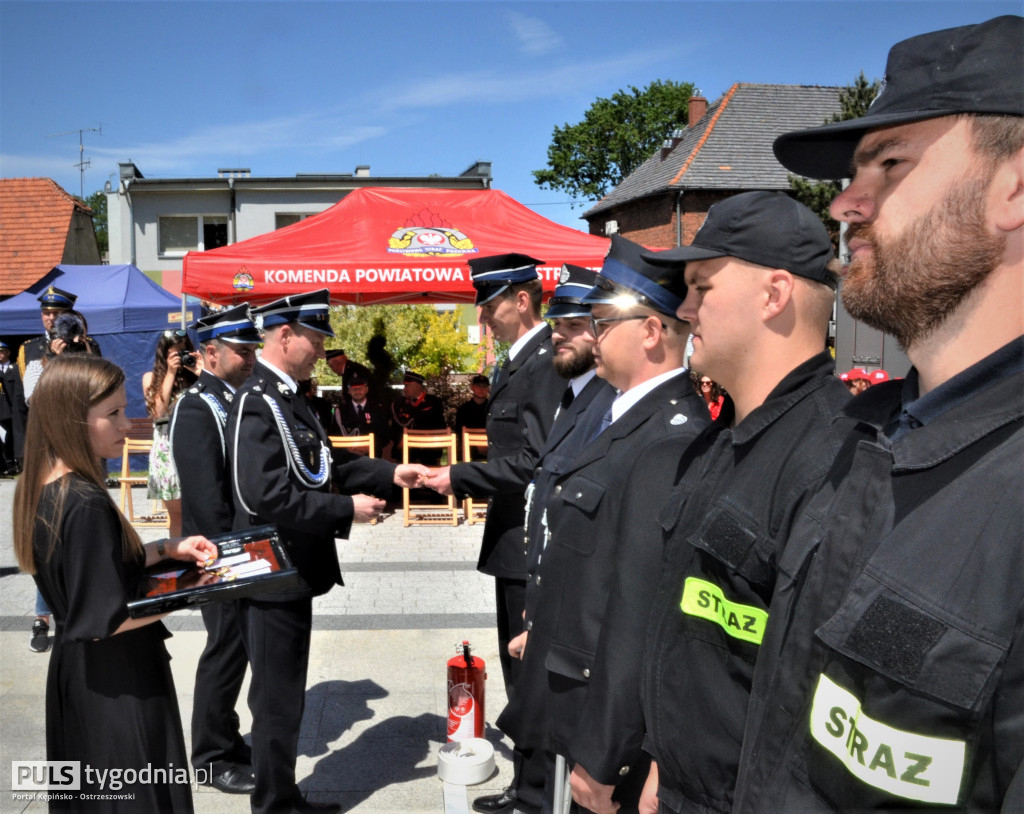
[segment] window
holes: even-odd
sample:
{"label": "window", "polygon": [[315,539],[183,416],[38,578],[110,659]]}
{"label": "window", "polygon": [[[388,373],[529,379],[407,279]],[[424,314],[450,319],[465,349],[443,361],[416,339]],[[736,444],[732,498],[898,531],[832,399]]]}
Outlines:
{"label": "window", "polygon": [[290,226],[318,213],[275,213],[275,230]]}
{"label": "window", "polygon": [[159,220],[159,255],[164,256],[183,256],[187,251],[217,248],[228,244],[227,216],[161,216]]}

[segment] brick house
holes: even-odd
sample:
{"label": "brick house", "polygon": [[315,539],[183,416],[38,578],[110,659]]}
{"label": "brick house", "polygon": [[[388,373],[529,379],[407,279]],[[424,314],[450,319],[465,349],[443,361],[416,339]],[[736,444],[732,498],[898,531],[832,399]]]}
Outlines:
{"label": "brick house", "polygon": [[19,293],[32,285],[60,264],[99,265],[101,260],[90,208],[48,178],[0,178],[0,300]]}
{"label": "brick house", "polygon": [[709,107],[707,100],[698,96],[690,99],[688,127],[674,132],[658,151],[619,184],[613,191],[583,214],[591,233],[605,235],[617,232],[630,239],[652,247],[668,248],[689,243],[703,222],[711,205],[733,194],[754,190],[789,190],[788,173],[775,159],[770,145],[783,132],[819,125],[840,110],[840,87],[830,87],[736,83]]}

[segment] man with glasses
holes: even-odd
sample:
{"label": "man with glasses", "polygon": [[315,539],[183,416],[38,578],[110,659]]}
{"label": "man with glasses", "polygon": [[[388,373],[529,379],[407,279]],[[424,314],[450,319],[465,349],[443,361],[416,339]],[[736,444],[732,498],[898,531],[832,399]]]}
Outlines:
{"label": "man with glasses", "polygon": [[[662,812],[730,810],[753,666],[764,630],[776,561],[795,516],[822,480],[843,439],[831,422],[850,396],[837,377],[825,342],[835,296],[834,251],[823,223],[811,210],[782,193],[749,192],[715,203],[690,246],[644,254],[644,258],[685,278],[689,292],[676,313],[693,328],[692,365],[723,386],[727,394],[717,420],[684,454],[669,498],[653,506],[640,491],[630,491],[625,512],[663,554],[658,579],[646,588],[655,595],[646,626],[641,692],[646,730],[644,747],[655,759],[645,797],[652,806],[655,787]],[[640,523],[654,513],[655,523]]]}
{"label": "man with glasses", "polygon": [[[585,428],[585,435],[564,458],[544,460],[546,528],[540,540],[530,540],[534,556],[527,591],[526,633],[510,646],[522,650],[523,674],[510,703],[497,722],[519,747],[528,747],[547,756],[546,799],[561,795],[567,779],[556,754],[572,765],[572,785],[596,790],[606,809],[635,807],[646,773],[646,760],[639,748],[622,749],[622,731],[639,727],[636,662],[633,653],[638,637],[607,641],[603,628],[610,617],[625,617],[628,624],[641,626],[661,559],[658,547],[637,546],[635,530],[622,516],[623,495],[628,491],[641,491],[654,506],[668,494],[680,455],[708,423],[707,411],[691,385],[683,363],[690,325],[675,316],[686,290],[681,274],[668,273],[642,259],[640,246],[616,234],[594,287],[581,300],[590,307],[596,374],[615,389],[615,395]],[[635,587],[621,602],[609,602],[609,589],[616,578]]]}
{"label": "man with glasses", "polygon": [[[262,340],[245,303],[210,315],[197,321],[194,327],[204,362],[198,380],[176,402],[170,423],[169,440],[181,487],[183,535],[210,535],[231,531],[234,517],[225,441],[227,418],[235,394],[254,369],[258,344]],[[197,665],[191,728],[193,769],[207,773],[208,783],[224,793],[249,794],[254,788],[250,749],[241,736],[236,706],[248,663],[238,618],[238,602],[228,601],[205,604],[201,609],[208,640]]]}

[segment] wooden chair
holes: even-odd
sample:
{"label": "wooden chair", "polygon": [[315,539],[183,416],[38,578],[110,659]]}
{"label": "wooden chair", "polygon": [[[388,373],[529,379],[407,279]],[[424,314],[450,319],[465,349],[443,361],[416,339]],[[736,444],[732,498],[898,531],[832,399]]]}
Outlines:
{"label": "wooden chair", "polygon": [[118,481],[120,490],[120,508],[131,524],[137,527],[162,528],[169,528],[169,517],[164,509],[153,509],[152,500],[149,514],[135,516],[132,487],[147,486],[148,476],[132,476],[130,461],[131,455],[144,455],[148,457],[152,448],[153,422],[151,418],[131,418],[132,426],[128,431],[123,449],[121,471]]}
{"label": "wooden chair", "polygon": [[[488,446],[487,436],[485,430],[464,429],[462,438],[463,442],[463,461],[468,462],[472,460],[472,450],[482,448],[486,453]],[[485,520],[487,513],[487,502],[468,497],[463,500],[463,508],[465,520],[468,525]]]}
{"label": "wooden chair", "polygon": [[[329,436],[329,441],[332,447],[338,449],[348,449],[356,454],[371,458],[375,457],[375,434],[371,432],[365,435],[341,436]],[[375,518],[370,521],[370,525],[374,525],[379,521]]]}
{"label": "wooden chair", "polygon": [[[458,514],[455,496],[448,496],[445,504],[412,503],[409,489],[403,487],[403,515],[405,528],[413,524],[458,526]],[[441,430],[414,430],[406,429],[403,434],[402,445],[403,463],[410,464],[409,449],[435,449],[448,450],[447,464],[454,464],[457,459],[457,440],[454,432]]]}

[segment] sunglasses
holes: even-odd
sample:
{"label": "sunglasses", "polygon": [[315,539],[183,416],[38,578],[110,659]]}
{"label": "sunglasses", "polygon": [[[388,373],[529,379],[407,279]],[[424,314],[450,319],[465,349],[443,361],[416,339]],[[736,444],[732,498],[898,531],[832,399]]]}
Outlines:
{"label": "sunglasses", "polygon": [[169,338],[175,337],[179,338],[183,338],[187,336],[187,330],[181,329],[176,330],[163,330],[163,336]]}

